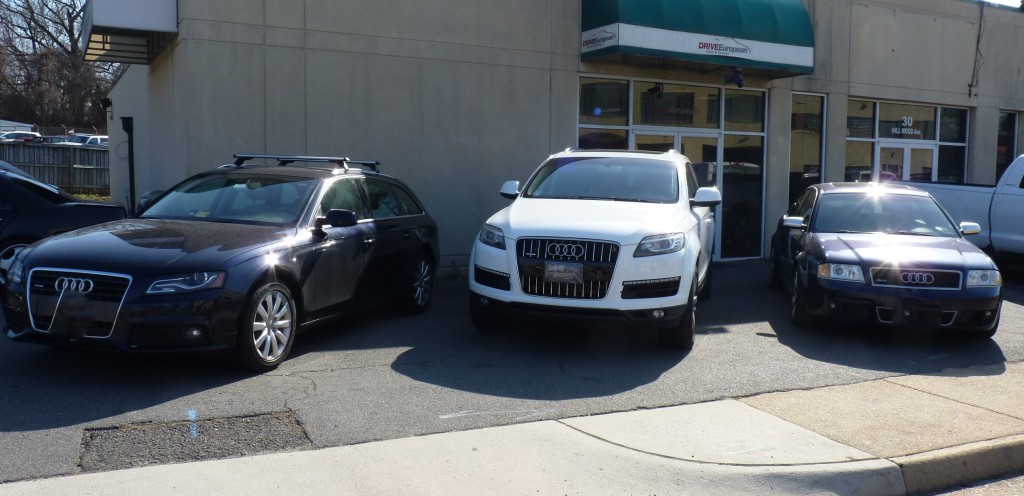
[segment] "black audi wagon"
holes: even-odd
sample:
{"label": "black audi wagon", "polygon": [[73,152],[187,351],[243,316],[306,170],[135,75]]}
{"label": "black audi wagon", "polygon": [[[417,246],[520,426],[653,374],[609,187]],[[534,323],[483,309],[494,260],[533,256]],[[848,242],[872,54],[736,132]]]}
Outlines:
{"label": "black audi wagon", "polygon": [[[231,350],[244,366],[257,370],[272,370],[288,356],[298,332],[312,324],[381,302],[396,302],[405,312],[422,312],[429,306],[438,255],[438,227],[411,189],[401,181],[379,172],[378,163],[337,157],[237,155],[235,162],[188,178],[152,200],[137,217],[97,225],[56,236],[22,250],[9,268],[3,307],[6,318],[6,336],[16,341],[139,352]],[[277,161],[277,165],[248,165],[254,159]]]}

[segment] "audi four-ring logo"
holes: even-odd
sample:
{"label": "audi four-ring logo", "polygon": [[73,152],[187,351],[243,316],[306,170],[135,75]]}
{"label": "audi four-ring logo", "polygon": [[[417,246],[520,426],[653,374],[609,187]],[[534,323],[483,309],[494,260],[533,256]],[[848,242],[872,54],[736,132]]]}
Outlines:
{"label": "audi four-ring logo", "polygon": [[900,276],[901,281],[906,284],[925,284],[930,285],[934,283],[935,279],[934,275],[927,273],[903,272]]}
{"label": "audi four-ring logo", "polygon": [[553,243],[548,245],[546,251],[549,256],[568,257],[578,258],[584,255],[586,249],[581,245],[577,244],[559,243]]}
{"label": "audi four-ring logo", "polygon": [[59,277],[54,284],[54,289],[59,292],[69,291],[87,294],[93,290],[94,286],[94,282],[89,279],[83,279],[64,277]]}

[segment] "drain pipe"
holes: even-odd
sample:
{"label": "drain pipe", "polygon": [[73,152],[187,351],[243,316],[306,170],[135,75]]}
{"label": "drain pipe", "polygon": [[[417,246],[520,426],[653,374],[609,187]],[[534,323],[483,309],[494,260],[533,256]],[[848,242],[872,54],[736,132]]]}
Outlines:
{"label": "drain pipe", "polygon": [[127,133],[128,139],[128,171],[129,193],[129,202],[128,211],[130,216],[134,216],[136,212],[135,166],[134,145],[133,117],[121,117],[122,125],[123,130]]}

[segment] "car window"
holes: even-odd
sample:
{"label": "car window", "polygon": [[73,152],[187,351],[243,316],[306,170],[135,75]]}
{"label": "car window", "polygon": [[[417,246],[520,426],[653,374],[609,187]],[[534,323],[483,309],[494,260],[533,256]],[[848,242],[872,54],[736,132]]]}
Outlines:
{"label": "car window", "polygon": [[699,186],[696,177],[696,175],[693,169],[693,164],[687,161],[686,168],[686,179],[689,198],[693,199]]}
{"label": "car window", "polygon": [[370,210],[371,217],[375,219],[380,219],[407,215],[404,205],[399,201],[391,190],[384,181],[378,180],[373,178],[369,178],[364,181],[364,186]]}
{"label": "car window", "polygon": [[349,210],[356,214],[357,219],[362,220],[367,218],[355,180],[341,179],[331,184],[322,197],[320,203],[318,215],[325,216],[329,211],[334,209]]}
{"label": "car window", "polygon": [[676,162],[658,159],[607,157],[564,157],[549,160],[541,166],[524,189],[523,197],[538,198],[608,200],[662,203],[676,203],[679,198],[679,182]]}
{"label": "car window", "polygon": [[424,213],[423,208],[419,205],[411,194],[400,186],[389,182],[389,186],[394,194],[396,199],[401,203],[406,215],[419,215]]}
{"label": "car window", "polygon": [[284,225],[294,224],[303,213],[318,180],[268,175],[255,172],[251,174],[211,174],[198,176],[180,184],[146,209],[143,218],[168,218],[210,221]]}
{"label": "car window", "polygon": [[878,233],[948,237],[958,237],[958,231],[932,198],[925,196],[894,194],[873,194],[857,192],[828,194],[821,197],[812,229],[816,232],[847,233]]}

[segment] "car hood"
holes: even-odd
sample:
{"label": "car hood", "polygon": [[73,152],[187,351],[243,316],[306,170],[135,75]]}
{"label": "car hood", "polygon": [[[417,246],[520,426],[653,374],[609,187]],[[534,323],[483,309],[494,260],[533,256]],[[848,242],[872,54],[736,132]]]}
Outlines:
{"label": "car hood", "polygon": [[519,198],[511,205],[490,218],[488,223],[503,230],[506,237],[517,239],[523,237],[547,237],[605,239],[617,241],[625,245],[639,243],[642,238],[649,235],[684,231],[685,218],[694,214],[678,204],[663,204],[617,201]]}
{"label": "car hood", "polygon": [[230,260],[287,238],[295,230],[273,227],[178,220],[128,219],[88,227],[45,239],[31,247],[26,260],[29,267],[51,267],[135,274],[139,275],[174,272],[186,273],[201,270],[215,270],[227,267]]}
{"label": "car hood", "polygon": [[994,268],[994,263],[982,250],[972,243],[962,238],[937,237],[887,234],[820,234],[815,234],[818,248],[822,253],[824,260],[837,263],[859,263],[866,266],[873,266],[897,264],[905,265],[960,268],[964,267],[981,268]]}

